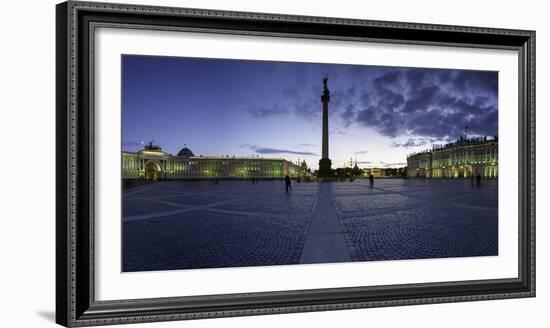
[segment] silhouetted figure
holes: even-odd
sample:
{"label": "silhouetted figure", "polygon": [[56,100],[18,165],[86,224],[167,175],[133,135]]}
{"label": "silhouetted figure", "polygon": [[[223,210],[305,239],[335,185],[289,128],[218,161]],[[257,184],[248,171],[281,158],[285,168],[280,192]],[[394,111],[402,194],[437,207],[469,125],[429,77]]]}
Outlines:
{"label": "silhouetted figure", "polygon": [[327,91],[328,91],[327,83],[328,81],[328,76],[325,76],[323,79],[323,83],[325,93]]}
{"label": "silhouetted figure", "polygon": [[480,187],[481,183],[481,176],[478,172],[478,174],[476,178],[477,183],[477,187]]}
{"label": "silhouetted figure", "polygon": [[471,179],[471,187],[474,187],[474,175],[472,172]]}
{"label": "silhouetted figure", "polygon": [[371,173],[369,176],[369,181],[370,187],[373,187],[374,185],[374,177]]}
{"label": "silhouetted figure", "polygon": [[291,180],[289,176],[287,174],[285,177],[285,188],[286,192],[292,191],[291,184]]}

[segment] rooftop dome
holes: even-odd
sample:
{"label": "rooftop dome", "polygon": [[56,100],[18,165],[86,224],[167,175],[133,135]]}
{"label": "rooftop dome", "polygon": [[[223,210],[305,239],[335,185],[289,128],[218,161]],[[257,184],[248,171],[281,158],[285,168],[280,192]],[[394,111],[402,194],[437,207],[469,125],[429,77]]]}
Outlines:
{"label": "rooftop dome", "polygon": [[191,150],[189,148],[185,147],[178,152],[177,156],[186,157],[191,157],[195,156]]}

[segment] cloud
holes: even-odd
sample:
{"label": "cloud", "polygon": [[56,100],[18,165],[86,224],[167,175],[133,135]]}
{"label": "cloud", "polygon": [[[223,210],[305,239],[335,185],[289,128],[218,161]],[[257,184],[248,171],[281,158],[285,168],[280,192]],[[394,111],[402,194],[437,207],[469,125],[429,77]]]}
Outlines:
{"label": "cloud", "polygon": [[297,147],[317,147],[320,145],[315,144],[305,143],[301,143],[296,146]]}
{"label": "cloud", "polygon": [[329,135],[349,135],[349,133],[343,130],[339,129],[331,129],[333,130],[329,130]]}
{"label": "cloud", "polygon": [[356,122],[361,125],[375,129],[381,134],[392,138],[404,135],[408,135],[441,139],[458,138],[462,133],[465,124],[470,127],[469,132],[473,135],[496,135],[498,131],[498,72],[488,72],[424,69],[400,69],[382,70],[380,76],[373,79],[371,88],[363,90],[362,95],[357,100],[359,107],[356,113]]}
{"label": "cloud", "polygon": [[[495,136],[498,132],[498,72],[441,69],[380,67],[368,66],[352,66],[341,69],[327,66],[318,69],[332,69],[329,88],[331,92],[329,111],[331,122],[331,134],[343,132],[353,125],[372,129],[384,136],[392,138],[425,138],[441,140],[451,140],[459,138],[463,134],[465,125],[469,126],[468,134],[472,136]],[[246,109],[252,116],[259,119],[274,116],[291,115],[296,118],[319,124],[322,113],[320,99],[321,85],[310,78],[311,71],[303,69],[296,73],[285,72],[291,77],[281,81],[284,86],[270,90],[270,93],[252,102],[260,105]],[[396,145],[407,147],[407,142],[396,143]],[[276,105],[264,105],[271,103]]]}
{"label": "cloud", "polygon": [[[289,115],[294,115],[299,118],[309,121],[321,118],[321,107],[319,97],[319,88],[310,87],[310,89],[301,87],[291,86],[285,86],[267,95],[251,102],[255,105],[244,108],[253,117],[258,119],[276,116]],[[265,104],[271,102],[275,105],[266,106]]]}
{"label": "cloud", "polygon": [[427,144],[429,140],[425,139],[417,139],[409,138],[406,142],[400,143],[394,141],[392,144],[392,147],[403,147],[405,148],[422,146]]}
{"label": "cloud", "polygon": [[344,123],[344,124],[347,128],[355,120],[356,114],[355,108],[354,104],[349,103],[345,106],[343,111],[340,112],[340,117]]}
{"label": "cloud", "polygon": [[243,144],[240,146],[238,147],[242,149],[244,148],[246,149],[250,149],[254,150],[258,148],[256,145],[250,144]]}
{"label": "cloud", "polygon": [[278,104],[276,104],[272,106],[265,106],[251,107],[246,110],[255,118],[265,118],[275,116],[280,116],[288,113],[289,111],[287,107],[282,106]]}
{"label": "cloud", "polygon": [[380,162],[382,163],[384,168],[390,168],[406,166],[407,164],[408,163],[402,162],[392,163],[388,163]]}
{"label": "cloud", "polygon": [[257,148],[254,152],[261,154],[278,154],[276,153],[282,154],[282,153],[299,155],[310,156],[318,156],[317,154],[310,152],[293,151],[289,150],[281,149],[269,148],[265,148],[261,147],[263,148]]}
{"label": "cloud", "polygon": [[368,167],[383,168],[389,168],[402,167],[407,165],[407,163],[403,162],[395,162],[389,163],[382,161],[358,161],[357,163],[359,164],[368,165]]}
{"label": "cloud", "polygon": [[356,150],[355,155],[365,154],[369,152],[366,150],[359,150],[361,151],[357,151]]}
{"label": "cloud", "polygon": [[255,153],[260,154],[289,154],[307,156],[318,156],[318,154],[312,152],[281,149],[265,147],[259,147],[255,145],[248,144],[244,144],[239,147],[242,148],[247,148],[255,151]]}

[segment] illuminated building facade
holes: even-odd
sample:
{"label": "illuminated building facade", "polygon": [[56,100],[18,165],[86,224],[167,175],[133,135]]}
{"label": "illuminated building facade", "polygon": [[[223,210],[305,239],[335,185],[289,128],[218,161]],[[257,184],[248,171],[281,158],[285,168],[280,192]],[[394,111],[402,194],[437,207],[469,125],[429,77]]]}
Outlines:
{"label": "illuminated building facade", "polygon": [[385,176],[383,169],[379,168],[367,168],[363,170],[364,174],[363,172],[364,177],[370,177],[370,175],[371,175],[376,178],[380,178]]}
{"label": "illuminated building facade", "polygon": [[424,151],[410,155],[407,159],[407,177],[413,177],[436,178],[464,178],[475,177],[479,175],[483,178],[498,178],[498,137],[492,139],[484,138],[478,138],[466,139],[462,137],[455,142],[434,148],[430,151]]}
{"label": "illuminated building facade", "polygon": [[152,142],[136,153],[132,152],[122,152],[122,177],[126,180],[164,180],[187,179],[280,179],[288,175],[292,178],[307,178],[311,176],[305,161],[298,165],[284,159],[280,159],[249,157],[196,156],[185,146],[176,156],[164,152],[159,146],[154,146]]}
{"label": "illuminated building facade", "polygon": [[403,178],[407,176],[407,168],[405,167],[400,167],[398,168],[367,168],[363,169],[363,176],[367,178],[371,175],[375,178]]}

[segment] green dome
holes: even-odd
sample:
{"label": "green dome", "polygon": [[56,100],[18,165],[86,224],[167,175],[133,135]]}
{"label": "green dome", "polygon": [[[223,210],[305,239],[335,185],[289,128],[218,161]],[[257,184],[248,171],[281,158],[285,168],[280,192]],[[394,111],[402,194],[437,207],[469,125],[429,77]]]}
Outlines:
{"label": "green dome", "polygon": [[177,156],[184,157],[191,157],[196,156],[193,153],[189,148],[185,147],[178,152]]}

